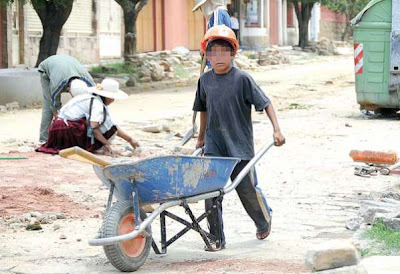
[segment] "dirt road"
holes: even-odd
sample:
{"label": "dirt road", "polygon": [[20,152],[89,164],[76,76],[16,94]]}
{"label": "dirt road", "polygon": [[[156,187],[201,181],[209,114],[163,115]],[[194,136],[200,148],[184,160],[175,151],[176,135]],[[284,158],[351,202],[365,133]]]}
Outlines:
{"label": "dirt road", "polygon": [[[204,252],[201,239],[196,233],[189,233],[169,248],[167,255],[159,256],[151,252],[149,258],[138,273],[155,273],[159,272],[178,273],[212,272],[227,273],[307,273],[304,263],[305,254],[310,245],[333,239],[350,239],[354,233],[345,228],[346,221],[357,214],[361,200],[369,196],[371,192],[393,187],[397,178],[380,176],[372,178],[361,178],[353,175],[354,164],[348,154],[351,149],[384,149],[399,150],[400,133],[397,119],[366,119],[359,112],[355,99],[352,56],[338,56],[334,57],[303,58],[295,64],[270,67],[250,73],[271,98],[276,109],[282,130],[287,139],[287,144],[280,148],[272,148],[257,166],[260,184],[274,212],[272,233],[267,240],[259,241],[255,238],[255,228],[240,203],[236,194],[227,195],[224,200],[224,224],[228,247],[221,252],[211,253]],[[5,155],[28,156],[28,160],[1,161],[0,166],[0,272],[13,273],[112,273],[117,272],[107,261],[101,248],[88,246],[87,240],[94,235],[100,226],[108,192],[96,177],[89,166],[52,156],[27,152],[17,152]],[[111,105],[111,112],[120,125],[137,138],[143,147],[148,148],[148,154],[171,153],[179,143],[180,139],[171,137],[176,133],[184,134],[189,127],[195,86],[164,90],[148,91],[132,94],[128,100]],[[28,150],[30,145],[37,140],[40,111],[30,109],[0,116],[0,152]],[[51,224],[44,224],[41,231],[27,231],[19,225],[21,215],[30,211],[65,213],[66,219],[53,220]],[[272,139],[272,130],[265,114],[255,113],[253,117],[257,149]],[[142,132],[139,127],[153,123],[165,124],[172,131],[155,134]],[[168,222],[168,229],[176,232],[182,227]],[[157,239],[158,222],[154,222],[152,227]],[[200,202],[193,207],[199,213],[203,206]],[[119,140],[118,145],[122,148],[127,145]],[[194,147],[194,139],[187,146]],[[173,212],[183,212],[178,207]]]}

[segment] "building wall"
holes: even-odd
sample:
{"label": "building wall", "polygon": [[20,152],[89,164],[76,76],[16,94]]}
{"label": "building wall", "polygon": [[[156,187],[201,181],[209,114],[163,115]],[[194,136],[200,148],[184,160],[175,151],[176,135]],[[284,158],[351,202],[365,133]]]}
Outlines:
{"label": "building wall", "polygon": [[162,31],[163,29],[163,2],[158,0],[152,0],[155,1],[154,6],[153,15],[155,19],[154,23],[155,39],[155,50],[159,51],[163,49],[163,35],[164,35]]}
{"label": "building wall", "polygon": [[271,0],[269,4],[269,44],[272,45],[277,45],[279,41],[279,36],[278,16],[278,12],[279,12],[278,8],[278,4],[277,0]]}
{"label": "building wall", "polygon": [[[241,44],[242,48],[257,49],[269,46],[269,40],[270,16],[269,12],[270,8],[270,0],[264,0],[256,1],[252,0],[252,2],[245,3],[243,2],[241,3],[240,12],[240,22],[241,40]],[[255,5],[258,4],[258,17],[259,19],[256,25],[247,24],[246,22],[249,18],[248,9],[248,5]]]}
{"label": "building wall", "polygon": [[187,18],[188,0],[170,0],[166,1],[164,0],[163,11],[164,24],[163,28],[164,38],[164,49],[172,49],[177,46],[182,46],[189,47],[189,42]]}
{"label": "building wall", "polygon": [[319,38],[327,38],[331,40],[341,40],[341,38],[346,26],[346,16],[344,15],[340,15],[324,6],[321,6],[321,16],[320,27]]}
{"label": "building wall", "polygon": [[136,26],[137,32],[137,51],[142,52],[155,51],[155,29],[154,27],[156,22],[155,21],[154,13],[155,5],[154,0],[150,0],[143,8],[140,12],[138,17]]}
{"label": "building wall", "polygon": [[123,48],[123,41],[122,37],[123,31],[123,16],[122,7],[113,0],[97,0],[97,11],[98,25],[97,29],[99,40],[99,54],[101,59],[118,58],[122,56]]}
{"label": "building wall", "polygon": [[192,10],[195,4],[195,0],[190,0],[186,1],[188,2],[186,14],[187,14],[189,42],[188,48],[191,50],[198,50],[200,46],[200,43],[206,31],[206,23],[203,15],[201,11],[192,12]]}
{"label": "building wall", "polygon": [[292,3],[288,1],[287,4],[287,39],[286,44],[289,45],[294,45],[298,44],[298,24],[296,14],[294,8],[293,3]]}

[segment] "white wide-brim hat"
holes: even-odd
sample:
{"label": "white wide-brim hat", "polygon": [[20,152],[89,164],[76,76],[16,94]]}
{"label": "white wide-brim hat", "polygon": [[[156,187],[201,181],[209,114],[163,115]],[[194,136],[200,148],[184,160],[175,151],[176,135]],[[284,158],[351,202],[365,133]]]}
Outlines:
{"label": "white wide-brim hat", "polygon": [[105,97],[115,99],[124,99],[128,98],[128,95],[123,91],[119,89],[119,84],[116,80],[112,79],[105,79],[100,83],[102,84],[98,84],[94,87],[92,87],[88,88],[89,92],[92,93]]}
{"label": "white wide-brim hat", "polygon": [[70,88],[70,92],[72,95],[74,97],[81,94],[87,94],[88,92],[88,86],[84,81],[77,79],[75,79],[71,81]]}

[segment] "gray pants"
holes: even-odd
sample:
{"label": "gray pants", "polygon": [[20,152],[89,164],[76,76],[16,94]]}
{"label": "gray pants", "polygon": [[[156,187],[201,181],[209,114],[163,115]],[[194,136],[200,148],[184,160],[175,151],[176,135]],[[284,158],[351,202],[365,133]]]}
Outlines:
{"label": "gray pants", "polygon": [[43,94],[42,109],[42,115],[40,129],[40,135],[39,142],[43,143],[47,141],[48,137],[48,130],[53,118],[53,111],[50,106],[51,106],[51,98],[50,81],[46,74],[42,73],[41,74],[41,82]]}

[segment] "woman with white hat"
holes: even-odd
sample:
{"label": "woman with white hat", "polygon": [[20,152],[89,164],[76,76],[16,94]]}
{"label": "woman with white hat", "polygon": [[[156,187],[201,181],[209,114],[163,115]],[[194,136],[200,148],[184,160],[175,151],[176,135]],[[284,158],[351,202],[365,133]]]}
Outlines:
{"label": "woman with white hat", "polygon": [[110,139],[115,134],[128,142],[134,148],[139,146],[138,142],[123,131],[120,127],[115,124],[110,115],[108,107],[115,99],[124,99],[129,98],[127,94],[119,89],[119,84],[116,80],[110,79],[104,79],[101,84],[97,84],[96,87],[87,88],[88,94],[84,94],[78,95],[71,99],[66,105],[62,107],[56,119],[54,119],[49,129],[49,140],[35,151],[53,154],[57,154],[60,150],[74,146],[78,146],[91,152],[93,152],[103,147],[106,154],[113,155],[113,150],[111,146]]}

